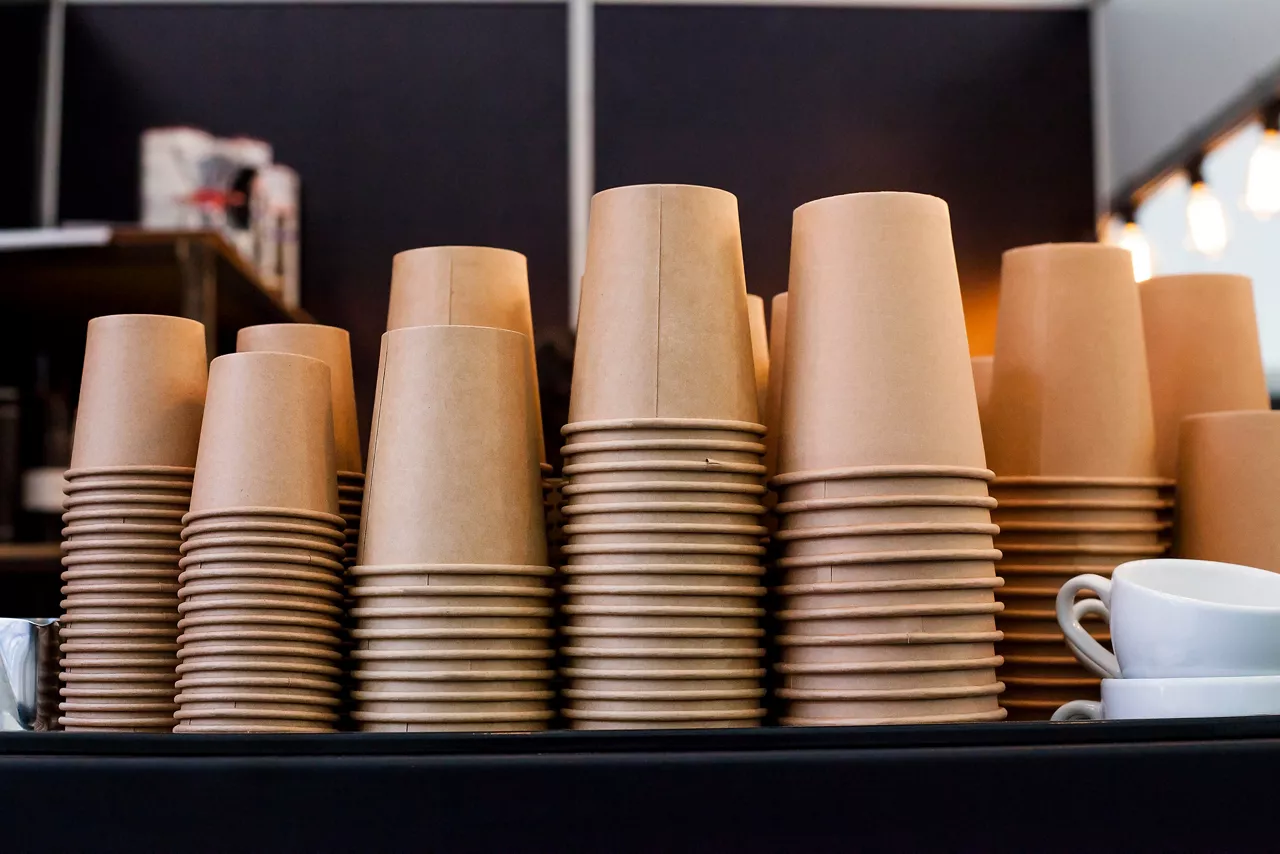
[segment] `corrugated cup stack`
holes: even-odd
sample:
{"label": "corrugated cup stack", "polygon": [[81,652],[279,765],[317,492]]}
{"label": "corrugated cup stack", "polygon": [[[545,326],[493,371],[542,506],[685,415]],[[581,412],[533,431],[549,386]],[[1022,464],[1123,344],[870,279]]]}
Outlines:
{"label": "corrugated cup stack", "polygon": [[[1008,689],[1002,701],[1014,719],[1047,719],[1064,701],[1097,694],[1100,678],[1079,664],[1068,648],[1054,615],[1054,598],[1063,580],[1086,572],[1108,576],[1117,564],[1160,555],[1168,549],[1169,521],[1160,517],[1170,504],[1163,492],[1173,484],[1157,475],[1155,434],[1141,308],[1128,251],[1098,244],[1050,244],[1013,249],[1004,254],[1000,307],[986,429],[988,456],[997,475],[991,490],[1000,503],[995,517],[1002,530],[996,544],[1004,554],[998,570],[1006,585],[999,594],[1006,607],[999,620],[1005,635],[1001,676]],[[1104,624],[1088,622],[1099,640],[1110,640]]]}
{"label": "corrugated cup stack", "polygon": [[252,352],[226,355],[212,361],[190,512],[184,518],[180,616],[177,732],[332,732],[339,720],[343,599],[344,520],[338,514],[330,369],[318,359],[288,353]]}
{"label": "corrugated cup stack", "polygon": [[780,698],[785,701],[784,725],[837,725],[984,721],[1003,719],[996,676],[996,574],[988,483],[947,206],[935,197],[901,193],[867,193],[821,199],[798,208],[794,218],[777,487],[781,573]]}
{"label": "corrugated cup stack", "polygon": [[[344,521],[342,563],[346,571],[355,566],[360,534],[361,508],[364,490],[363,462],[357,415],[349,335],[346,330],[330,326],[297,323],[261,325],[241,329],[237,338],[237,352],[269,352],[290,353],[320,360],[328,366],[330,372],[338,503],[338,513]],[[344,653],[351,648],[349,611],[353,603],[348,595],[344,600],[342,647]],[[353,581],[345,576],[344,583],[349,588]]]}
{"label": "corrugated cup stack", "polygon": [[593,198],[568,426],[564,427],[565,614],[564,636],[565,716],[579,729],[740,727],[757,725],[764,716],[762,607],[763,426],[759,421],[736,199],[724,191],[694,186],[651,185],[615,188]]}
{"label": "corrugated cup stack", "polygon": [[120,315],[95,318],[89,325],[71,468],[66,474],[62,639],[62,725],[69,731],[171,731],[174,724],[181,519],[189,507],[207,376],[204,327],[195,321],[165,316]]}
{"label": "corrugated cup stack", "polygon": [[407,327],[387,332],[383,337],[359,559],[354,569],[355,707],[352,716],[363,731],[523,731],[545,729],[553,715],[551,569],[547,564],[543,507],[539,473],[539,422],[534,404],[527,336],[506,330],[456,325]]}

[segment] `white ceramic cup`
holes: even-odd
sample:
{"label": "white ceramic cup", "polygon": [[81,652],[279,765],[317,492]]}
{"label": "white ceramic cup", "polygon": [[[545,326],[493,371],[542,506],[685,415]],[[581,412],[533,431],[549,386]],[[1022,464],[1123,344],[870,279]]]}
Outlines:
{"label": "white ceramic cup", "polygon": [[1258,676],[1149,679],[1104,679],[1101,685],[1102,701],[1076,700],[1061,706],[1052,716],[1052,721],[1231,717],[1280,714],[1280,675]]}
{"label": "white ceramic cup", "polygon": [[[1074,654],[1091,669],[1099,670],[1111,678],[1146,679],[1173,677],[1252,676],[1280,674],[1280,574],[1232,564],[1180,559],[1152,559],[1132,562],[1116,567],[1110,579],[1091,574],[1074,577],[1061,586],[1056,602],[1056,616]],[[1083,629],[1073,607],[1078,591],[1094,590],[1104,607],[1098,612],[1110,625],[1114,654],[1106,650]]]}

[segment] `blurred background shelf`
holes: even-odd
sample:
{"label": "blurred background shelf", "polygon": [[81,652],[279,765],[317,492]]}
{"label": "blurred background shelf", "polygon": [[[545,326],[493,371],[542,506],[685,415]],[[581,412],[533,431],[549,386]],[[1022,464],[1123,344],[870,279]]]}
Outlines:
{"label": "blurred background shelf", "polygon": [[0,231],[0,298],[17,314],[76,327],[76,334],[83,336],[83,323],[95,315],[122,313],[180,314],[203,322],[208,330],[211,356],[234,349],[234,333],[243,326],[267,323],[312,321],[304,310],[287,308],[276,296],[263,288],[257,275],[221,235],[214,231],[144,231],[139,228],[86,227]]}

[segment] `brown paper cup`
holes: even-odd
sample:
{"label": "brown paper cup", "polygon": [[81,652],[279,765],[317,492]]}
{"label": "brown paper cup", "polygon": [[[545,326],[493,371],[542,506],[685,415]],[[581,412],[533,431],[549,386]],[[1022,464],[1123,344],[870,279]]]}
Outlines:
{"label": "brown paper cup", "polygon": [[180,507],[168,509],[136,509],[125,506],[121,507],[105,506],[97,508],[67,511],[63,515],[63,522],[70,526],[105,524],[172,524],[181,526],[181,520],[186,511]]}
{"label": "brown paper cup", "polygon": [[387,331],[408,327],[454,325],[504,329],[524,336],[533,414],[537,421],[539,460],[545,462],[541,423],[541,413],[526,257],[514,251],[487,247],[443,246],[417,249],[399,253],[394,257]]}
{"label": "brown paper cup", "polygon": [[[1141,310],[1130,258],[1122,248],[1097,244],[1046,244],[1010,250],[1004,254],[1000,309],[987,429],[991,467],[1002,476],[1025,475],[1127,477],[1150,477],[1156,473],[1154,427]],[[1080,336],[1081,328],[1091,329],[1091,335]]]}
{"label": "brown paper cup", "polygon": [[179,552],[197,559],[215,559],[221,555],[249,550],[264,553],[286,555],[292,557],[309,557],[313,555],[338,560],[345,556],[344,546],[326,537],[309,537],[301,535],[286,536],[264,533],[262,534],[190,535],[185,536]]}
{"label": "brown paper cup", "polygon": [[351,576],[358,585],[369,588],[381,587],[402,588],[413,590],[426,586],[441,585],[445,586],[491,584],[508,587],[547,588],[555,571],[548,566],[519,566],[492,564],[455,564],[449,565],[356,566],[351,569]]}
{"label": "brown paper cup", "polygon": [[240,329],[237,338],[237,352],[265,351],[297,354],[322,361],[330,368],[331,400],[335,438],[334,445],[337,470],[356,474],[363,471],[359,430],[357,420],[349,336],[346,330],[334,327],[311,324],[291,323],[253,326]]}
{"label": "brown paper cup", "polygon": [[118,578],[98,578],[64,579],[67,583],[60,591],[65,595],[93,595],[119,595],[176,594],[179,586],[176,578],[171,577],[164,580],[149,579],[129,580]]}
{"label": "brown paper cup", "polygon": [[593,196],[586,267],[583,281],[569,422],[625,418],[675,417],[759,421],[736,199],[730,194],[710,188],[676,185],[645,185],[611,189]]}
{"label": "brown paper cup", "polygon": [[1177,472],[1177,446],[1179,425],[1184,417],[1212,411],[1270,410],[1270,398],[1260,350],[1251,279],[1244,276],[1221,274],[1191,274],[1155,277],[1139,284],[1156,432],[1158,471],[1161,477],[1174,478]]}
{"label": "brown paper cup", "polygon": [[177,577],[180,582],[190,585],[196,582],[225,581],[230,583],[245,582],[267,583],[284,582],[300,583],[310,588],[315,587],[320,589],[341,588],[344,582],[339,574],[331,572],[322,572],[293,567],[279,568],[272,568],[253,566],[233,566],[226,568],[191,568],[184,571]]}
{"label": "brown paper cup", "polygon": [[190,467],[194,465],[204,401],[207,372],[204,327],[197,322],[177,317],[146,315],[119,315],[94,318],[89,322],[71,465],[73,469],[124,466],[161,466]]}
{"label": "brown paper cup", "polygon": [[178,562],[178,566],[184,569],[192,567],[213,567],[259,565],[308,567],[315,570],[342,571],[341,557],[336,555],[323,556],[305,550],[273,549],[263,547],[239,549],[232,547],[224,549],[208,549],[182,557]]}
{"label": "brown paper cup", "polygon": [[279,521],[261,517],[218,518],[195,522],[185,527],[185,538],[192,539],[199,537],[218,537],[235,535],[266,536],[292,538],[300,537],[309,541],[318,539],[324,542],[342,544],[345,532],[331,525],[315,524],[300,520],[293,522]]}
{"label": "brown paper cup", "polygon": [[978,496],[940,496],[935,499],[928,496],[889,496],[816,499],[783,502],[776,509],[782,529],[827,528],[870,525],[895,525],[928,523],[991,524],[991,512],[996,505],[995,499]]}
{"label": "brown paper cup", "polygon": [[[378,431],[372,446],[360,545],[362,564],[443,563],[498,563],[545,565],[546,536],[536,442],[526,382],[527,343],[517,334],[501,330],[459,326],[404,328],[386,334],[385,362],[380,380]],[[449,478],[450,489],[443,489],[445,472],[466,472],[466,478]]]}
{"label": "brown paper cup", "polygon": [[1276,536],[1280,521],[1280,412],[1243,412],[1194,415],[1182,421],[1180,445],[1178,503],[1178,555],[1186,558],[1227,562],[1280,571],[1280,543]]}
{"label": "brown paper cup", "polygon": [[208,675],[237,674],[248,676],[279,673],[286,673],[308,678],[332,678],[341,676],[343,672],[340,666],[312,659],[287,656],[247,655],[215,655],[211,656],[190,657],[180,662],[174,670],[183,679]]}
{"label": "brown paper cup", "polygon": [[925,464],[985,467],[947,205],[935,197],[904,193],[863,193],[820,199],[795,210],[788,308],[789,343],[786,355],[780,472],[791,472],[851,466]]}
{"label": "brown paper cup", "polygon": [[215,359],[211,366],[207,406],[191,503],[192,514],[247,507],[270,507],[335,514],[337,509],[336,476],[329,368],[319,360],[291,354],[257,352],[232,354]]}
{"label": "brown paper cup", "polygon": [[574,466],[620,462],[641,463],[651,461],[667,462],[672,461],[706,462],[711,461],[757,465],[761,462],[765,446],[757,442],[702,440],[658,440],[622,440],[607,442],[566,444],[562,449],[562,455],[571,460]]}
{"label": "brown paper cup", "polygon": [[246,608],[227,608],[203,610],[191,612],[178,621],[177,626],[181,630],[190,632],[208,630],[222,630],[229,626],[256,627],[262,629],[274,629],[337,632],[341,630],[341,625],[336,619],[324,615],[301,612]]}
{"label": "brown paper cup", "polygon": [[243,522],[254,523],[306,524],[327,526],[341,531],[345,521],[342,516],[331,513],[268,507],[237,507],[233,508],[186,513],[183,518],[184,525],[189,526],[214,522],[239,524]]}

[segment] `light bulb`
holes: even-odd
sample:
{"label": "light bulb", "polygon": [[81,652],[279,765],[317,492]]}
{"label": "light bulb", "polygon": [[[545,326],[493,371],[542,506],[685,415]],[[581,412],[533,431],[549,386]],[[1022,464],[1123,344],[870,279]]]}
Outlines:
{"label": "light bulb", "polygon": [[1203,254],[1213,257],[1221,255],[1227,245],[1227,226],[1225,212],[1221,203],[1203,181],[1192,184],[1187,207],[1187,220],[1190,239],[1194,248]]}
{"label": "light bulb", "polygon": [[1245,198],[1245,206],[1256,216],[1261,219],[1267,219],[1280,212],[1280,131],[1267,129],[1257,148],[1251,156],[1248,168]]}
{"label": "light bulb", "polygon": [[1150,278],[1153,272],[1152,255],[1151,247],[1140,227],[1134,222],[1128,222],[1124,226],[1121,234],[1115,244],[1131,252],[1134,277],[1136,281],[1141,282]]}

